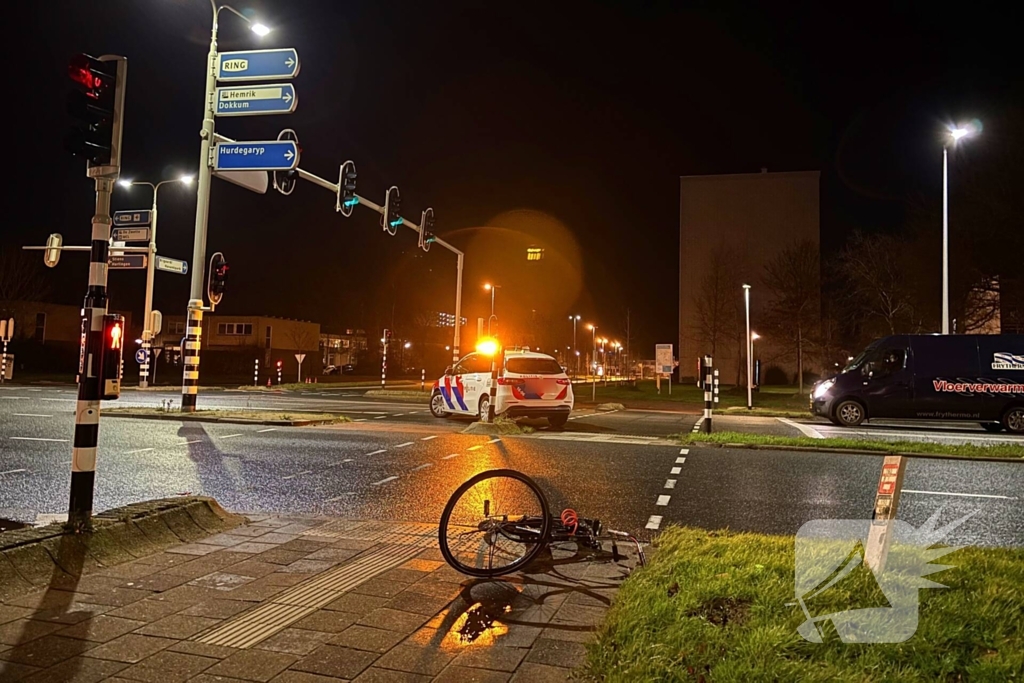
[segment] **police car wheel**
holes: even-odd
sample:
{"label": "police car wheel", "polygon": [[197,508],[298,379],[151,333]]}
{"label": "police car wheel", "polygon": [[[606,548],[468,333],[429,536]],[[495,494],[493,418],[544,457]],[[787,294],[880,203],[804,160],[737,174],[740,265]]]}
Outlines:
{"label": "police car wheel", "polygon": [[449,416],[445,409],[445,402],[441,393],[437,392],[432,395],[429,406],[431,414],[436,418],[441,418]]}
{"label": "police car wheel", "polygon": [[478,416],[480,420],[487,420],[490,402],[488,395],[484,395],[480,400],[479,407]]}
{"label": "police car wheel", "polygon": [[841,425],[845,427],[854,427],[860,425],[865,418],[865,413],[864,408],[859,402],[852,400],[846,400],[838,404],[835,410],[835,416]]}
{"label": "police car wheel", "polygon": [[1009,409],[1006,413],[1003,419],[1003,425],[1008,432],[1019,434],[1024,434],[1024,406],[1016,406]]}

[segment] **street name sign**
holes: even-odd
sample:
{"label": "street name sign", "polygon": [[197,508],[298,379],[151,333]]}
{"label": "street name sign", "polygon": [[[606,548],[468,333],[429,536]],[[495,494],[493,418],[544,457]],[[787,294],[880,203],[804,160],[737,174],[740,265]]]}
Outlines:
{"label": "street name sign", "polygon": [[155,265],[156,269],[163,271],[181,274],[187,274],[188,270],[188,265],[186,261],[169,258],[157,255]]}
{"label": "street name sign", "polygon": [[146,254],[138,253],[133,254],[127,254],[119,255],[111,254],[108,258],[108,268],[113,269],[146,269],[148,262]]}
{"label": "street name sign", "polygon": [[222,142],[216,143],[215,170],[253,171],[258,170],[291,170],[299,164],[298,146],[294,141],[284,140],[280,141],[259,141],[226,143]]}
{"label": "street name sign", "polygon": [[136,210],[118,211],[113,214],[113,227],[149,226],[151,223],[151,210]]}
{"label": "street name sign", "polygon": [[113,240],[117,242],[146,242],[150,241],[150,228],[145,227],[141,228],[115,228],[113,231]]}
{"label": "street name sign", "polygon": [[283,78],[293,78],[298,74],[300,66],[297,51],[293,48],[224,52],[218,54],[217,81],[240,81],[269,80]]}
{"label": "street name sign", "polygon": [[289,84],[274,84],[239,87],[227,87],[217,88],[216,97],[217,109],[216,116],[239,116],[285,114],[293,112],[298,104],[294,87]]}

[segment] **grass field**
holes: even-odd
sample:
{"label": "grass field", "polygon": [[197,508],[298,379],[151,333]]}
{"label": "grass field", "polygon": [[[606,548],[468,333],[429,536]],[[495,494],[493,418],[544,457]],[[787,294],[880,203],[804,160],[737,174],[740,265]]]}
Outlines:
{"label": "grass field", "polygon": [[696,433],[684,433],[679,435],[683,444],[702,443],[719,445],[740,444],[752,446],[805,447],[817,450],[840,449],[852,449],[874,451],[881,453],[897,453],[951,455],[965,457],[996,457],[1012,459],[1024,459],[1024,445],[1006,444],[980,445],[968,444],[956,445],[939,443],[845,438],[830,438],[818,439],[805,436],[796,436],[792,437],[723,431],[710,434]]}
{"label": "grass field", "polygon": [[[866,682],[871,681],[1020,681],[1024,670],[1024,620],[1021,616],[1021,591],[1024,586],[1024,549],[962,548],[936,562],[953,567],[927,577],[949,588],[921,588],[917,632],[903,643],[842,643],[833,628],[827,629],[822,643],[805,641],[797,631],[806,616],[794,603],[794,537],[668,528],[662,535],[652,562],[625,581],[589,653],[583,677],[604,681],[715,681],[743,683],[750,681]],[[861,566],[814,604],[815,616],[863,606],[888,606],[870,571]]]}
{"label": "grass field", "polygon": [[[667,382],[662,381],[661,394],[657,392],[655,380],[637,381],[635,387],[628,384],[603,386],[598,382],[597,389],[597,402],[619,401],[627,404],[631,401],[655,401],[697,405],[703,405],[704,398],[703,391],[693,383],[673,384],[671,396],[669,395]],[[805,394],[799,394],[796,386],[766,386],[752,396],[755,408],[795,411],[805,415],[809,414],[807,393],[811,390],[809,386],[805,387]],[[721,390],[719,408],[746,407],[746,392],[744,387],[728,387]],[[574,392],[578,401],[591,402],[591,385],[574,384]]]}

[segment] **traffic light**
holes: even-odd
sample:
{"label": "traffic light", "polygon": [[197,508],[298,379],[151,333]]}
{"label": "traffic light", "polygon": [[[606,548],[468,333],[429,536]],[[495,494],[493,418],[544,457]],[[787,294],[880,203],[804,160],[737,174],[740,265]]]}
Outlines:
{"label": "traffic light", "polygon": [[386,193],[383,220],[383,228],[391,235],[397,234],[398,227],[402,225],[400,198],[399,189],[395,186],[391,186]]}
{"label": "traffic light", "polygon": [[106,400],[119,399],[122,367],[123,350],[125,334],[124,317],[118,314],[106,314],[103,318],[103,343],[100,361],[101,399]]}
{"label": "traffic light", "polygon": [[220,303],[226,288],[229,267],[224,256],[221,252],[216,252],[211,258],[208,278],[208,298],[211,305],[215,306]]}
{"label": "traffic light", "polygon": [[434,212],[431,207],[422,212],[421,222],[419,228],[419,237],[418,246],[425,251],[429,251],[431,244],[437,239],[433,232],[435,223]]}
{"label": "traffic light", "polygon": [[68,95],[68,111],[74,120],[74,125],[65,138],[65,148],[74,155],[85,157],[89,167],[120,166],[120,154],[127,61],[124,57],[112,57],[97,59],[86,54],[78,54],[68,64],[68,75],[76,87]]}
{"label": "traffic light", "polygon": [[[292,169],[288,170],[275,170],[273,173],[273,180],[274,188],[284,195],[290,195],[294,189],[299,178],[297,169]],[[299,146],[297,134],[291,129],[285,129],[279,133],[277,140],[291,140],[295,142],[301,158],[301,146]]]}
{"label": "traffic light", "polygon": [[355,194],[356,190],[357,173],[355,165],[353,161],[349,160],[342,165],[339,172],[338,193],[336,205],[336,210],[346,217],[351,216],[354,206],[360,202]]}

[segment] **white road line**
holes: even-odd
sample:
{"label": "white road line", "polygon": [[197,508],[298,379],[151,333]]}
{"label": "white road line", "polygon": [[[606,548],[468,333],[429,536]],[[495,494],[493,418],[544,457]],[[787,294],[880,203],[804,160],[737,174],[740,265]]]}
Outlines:
{"label": "white road line", "polygon": [[443,460],[451,459],[456,457],[460,454],[456,453],[455,453],[442,457]]}
{"label": "white road line", "polygon": [[28,470],[24,469],[14,469],[12,470],[11,470],[0,472],[0,475],[14,474],[17,473],[25,472]]}
{"label": "white road line", "polygon": [[411,469],[410,472],[413,472],[421,470],[433,466],[433,464],[431,463],[425,463],[423,464]]}
{"label": "white road line", "polygon": [[363,422],[367,421],[367,418],[361,418],[354,420],[354,422]]}
{"label": "white road line", "polygon": [[70,440],[66,439],[43,438],[37,437],[8,437],[12,440],[36,441],[41,442],[51,442],[66,443]]}
{"label": "white road line", "polygon": [[289,480],[302,475],[306,474],[311,473],[311,470],[307,470],[283,477],[282,478],[282,479],[287,480]]}
{"label": "white road line", "polygon": [[651,515],[645,528],[651,530],[655,530],[659,529],[663,517],[658,515]]}
{"label": "white road line", "polygon": [[496,438],[491,440],[490,440],[487,442],[488,444],[493,443],[497,443],[501,441],[501,439],[500,438]]}
{"label": "white road line", "polygon": [[681,456],[676,458],[676,464],[684,464],[686,459],[686,458]]}
{"label": "white road line", "polygon": [[680,455],[688,455],[689,451],[689,449],[687,448],[683,448],[681,449],[680,450]]}
{"label": "white road line", "polygon": [[963,497],[982,498],[1011,500],[1015,500],[1018,498],[1009,496],[985,494],[979,494],[952,492],[943,492],[919,490],[902,489],[902,493],[913,493],[929,495],[937,495]]}
{"label": "white road line", "polygon": [[28,388],[27,391],[38,392],[44,391],[42,389],[38,388]]}
{"label": "white road line", "polygon": [[154,448],[142,448],[144,449],[139,449],[126,452],[126,454],[136,454],[146,452],[154,451],[156,449]]}
{"label": "white road line", "polygon": [[413,442],[405,442],[395,446],[394,448],[402,448],[407,447],[413,445]]}
{"label": "white road line", "polygon": [[374,418],[372,419],[384,419],[388,416],[386,415],[382,415]]}
{"label": "white road line", "polygon": [[681,467],[672,467],[670,471],[671,474],[676,475],[680,474],[681,472]]}
{"label": "white road line", "polygon": [[466,449],[469,451],[474,451],[482,448],[482,445],[475,445],[468,448]]}
{"label": "white road line", "polygon": [[[0,399],[11,400],[24,400],[28,398],[29,397],[11,396],[0,396]],[[44,400],[48,400],[46,399],[41,399]]]}
{"label": "white road line", "polygon": [[329,468],[338,467],[346,463],[351,462],[353,462],[351,458],[347,459],[344,459],[340,461],[331,464],[327,466]]}
{"label": "white road line", "polygon": [[190,445],[198,443],[201,443],[202,440],[190,440],[192,441],[187,441],[174,445]]}
{"label": "white road line", "polygon": [[674,489],[677,482],[677,480],[673,479],[667,479],[664,488],[667,489]]}
{"label": "white road line", "polygon": [[668,506],[670,499],[670,495],[659,495],[657,499],[657,506]]}
{"label": "white road line", "polygon": [[332,502],[337,501],[352,495],[355,495],[354,492],[347,492],[347,493],[334,497],[328,499],[324,502]]}
{"label": "white road line", "polygon": [[45,414],[20,414],[16,413],[12,416],[34,417],[49,418],[54,416]]}
{"label": "white road line", "polygon": [[244,435],[241,433],[237,433],[235,434],[225,435],[218,438],[225,439],[234,438],[239,437]]}
{"label": "white road line", "polygon": [[437,438],[437,435],[431,435],[429,436],[423,437],[419,440],[424,441],[428,441]]}
{"label": "white road line", "polygon": [[823,439],[825,436],[810,426],[798,423],[786,418],[778,417],[777,420],[800,431],[804,435],[816,439]]}
{"label": "white road line", "polygon": [[391,415],[396,417],[399,416],[404,416],[407,414],[403,413],[395,413],[397,414],[393,414]]}
{"label": "white road line", "polygon": [[57,398],[43,398],[39,399],[43,401],[60,402],[77,402],[77,399]]}
{"label": "white road line", "polygon": [[268,428],[264,429],[256,430],[257,433],[264,433],[269,432],[276,431],[276,428]]}
{"label": "white road line", "polygon": [[397,475],[391,476],[371,484],[373,486],[378,486],[389,482],[398,479]]}
{"label": "white road line", "polygon": [[379,454],[386,452],[386,449],[380,449],[366,454],[366,456],[371,456]]}

